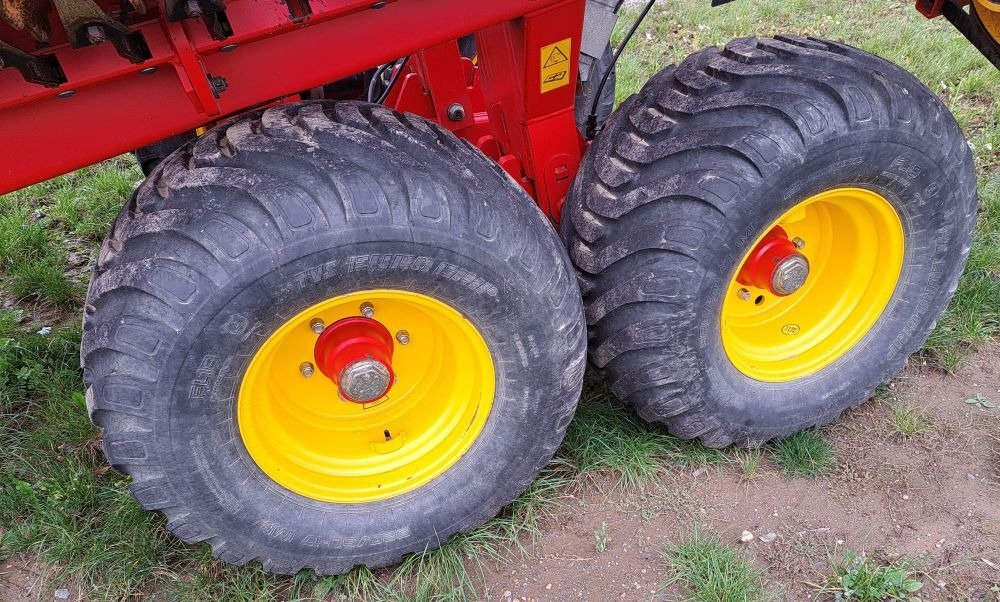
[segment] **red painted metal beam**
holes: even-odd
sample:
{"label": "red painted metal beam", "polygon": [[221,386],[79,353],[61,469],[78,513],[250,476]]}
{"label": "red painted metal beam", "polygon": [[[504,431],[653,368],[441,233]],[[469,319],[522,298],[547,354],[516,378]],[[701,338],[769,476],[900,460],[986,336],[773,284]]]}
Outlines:
{"label": "red painted metal beam", "polygon": [[[0,69],[0,193],[7,192],[195,128],[262,103],[327,83],[385,62],[527,14],[541,14],[559,0],[505,0],[501,2],[468,2],[464,0],[395,0],[376,10],[370,0],[312,0],[313,15],[304,21],[293,22],[284,3],[234,0],[226,8],[235,35],[225,40],[213,40],[200,20],[169,24],[158,18],[132,27],[143,34],[153,58],[137,66],[120,57],[109,43],[75,50],[63,45],[44,51],[57,57],[70,81],[55,89],[25,83],[14,69]],[[227,88],[216,97],[208,82],[208,76],[224,78]],[[528,124],[532,112],[544,114],[547,99],[525,114]],[[579,19],[566,26],[576,29],[574,43],[579,43]],[[576,5],[582,16],[582,0],[560,3]]]}

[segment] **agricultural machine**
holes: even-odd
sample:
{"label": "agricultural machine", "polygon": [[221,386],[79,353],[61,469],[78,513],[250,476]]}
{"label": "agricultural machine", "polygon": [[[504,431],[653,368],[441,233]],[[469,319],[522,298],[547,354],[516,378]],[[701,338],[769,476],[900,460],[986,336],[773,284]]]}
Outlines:
{"label": "agricultural machine", "polygon": [[[134,151],[146,176],[114,222],[97,258],[85,306],[81,355],[87,403],[111,465],[132,476],[131,492],[145,508],[165,513],[169,529],[185,542],[209,542],[215,555],[231,563],[261,562],[267,571],[341,573],[355,565],[384,566],[481,524],[520,494],[552,457],[574,413],[588,361],[619,399],[675,435],[713,446],[751,446],[829,421],[864,400],[920,347],[953,294],[969,250],[978,205],[972,155],[957,124],[941,101],[914,77],[885,60],[840,43],[789,36],[738,39],[663,69],[613,111],[615,52],[609,42],[621,3],[610,0],[273,0],[3,0],[0,4],[0,193],[123,153]],[[922,12],[946,17],[998,64],[1000,5],[993,0],[919,0]],[[631,11],[644,17],[652,1]]]}

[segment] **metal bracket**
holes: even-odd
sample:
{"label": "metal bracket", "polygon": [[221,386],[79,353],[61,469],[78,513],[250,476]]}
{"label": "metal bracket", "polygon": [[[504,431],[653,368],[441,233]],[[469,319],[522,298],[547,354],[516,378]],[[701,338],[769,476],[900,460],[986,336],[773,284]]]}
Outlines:
{"label": "metal bracket", "polygon": [[74,49],[109,41],[114,45],[119,55],[137,64],[149,59],[152,55],[141,33],[132,31],[123,23],[111,17],[92,0],[52,0],[60,20],[66,31],[70,44]]}
{"label": "metal bracket", "polygon": [[6,43],[0,41],[0,69],[7,67],[12,67],[18,70],[27,82],[51,87],[55,87],[68,81],[58,61],[54,56],[41,54],[37,55],[32,55]]}
{"label": "metal bracket", "polygon": [[216,40],[223,40],[233,35],[232,29],[226,14],[223,0],[165,0],[166,10],[169,21],[174,22],[190,18],[202,18],[212,38]]}
{"label": "metal bracket", "polygon": [[957,29],[996,67],[1000,70],[1000,53],[991,45],[987,39],[983,39],[982,34],[974,25],[971,16],[962,7],[969,2],[960,0],[936,0],[941,3],[940,12]]}
{"label": "metal bracket", "polygon": [[580,80],[584,82],[589,81],[593,64],[602,57],[609,43],[613,29],[619,16],[614,12],[615,4],[614,0],[588,0],[586,5],[580,49],[581,53],[579,67]]}

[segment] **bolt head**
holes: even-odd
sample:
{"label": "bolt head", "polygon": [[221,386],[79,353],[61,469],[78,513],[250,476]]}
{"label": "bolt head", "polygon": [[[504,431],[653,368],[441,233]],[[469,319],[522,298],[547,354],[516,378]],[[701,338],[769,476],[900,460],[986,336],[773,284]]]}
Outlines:
{"label": "bolt head", "polygon": [[363,302],[360,307],[360,311],[363,316],[367,318],[372,318],[375,313],[375,309],[373,305],[368,302]]}
{"label": "bolt head", "polygon": [[406,345],[410,342],[410,338],[407,330],[401,330],[396,333],[396,338],[398,342],[402,345]]}
{"label": "bolt head", "polygon": [[447,111],[448,118],[453,121],[462,121],[465,117],[466,113],[464,107],[459,103],[454,103],[450,105]]}
{"label": "bolt head", "polygon": [[391,384],[391,372],[382,362],[372,359],[362,359],[347,366],[340,374],[339,383],[340,389],[345,397],[354,402],[365,403],[376,400],[385,395]]}
{"label": "bolt head", "polygon": [[741,288],[737,293],[739,299],[743,301],[748,301],[751,296],[749,291],[745,288]]}
{"label": "bolt head", "polygon": [[802,238],[798,237],[793,237],[792,242],[797,249],[801,249],[805,247],[806,245],[805,241]]}
{"label": "bolt head", "polygon": [[306,378],[312,377],[314,373],[314,369],[313,365],[309,362],[302,362],[299,367],[301,375]]}
{"label": "bolt head", "polygon": [[809,272],[809,263],[806,257],[800,254],[796,254],[781,262],[775,269],[772,276],[772,288],[778,295],[788,295],[793,293],[800,289],[806,282]]}
{"label": "bolt head", "polygon": [[94,25],[86,27],[86,36],[88,41],[92,44],[99,44],[107,40],[107,36],[102,27]]}
{"label": "bolt head", "polygon": [[321,334],[325,331],[325,326],[324,321],[318,318],[314,318],[310,323],[310,327],[312,331],[316,334]]}

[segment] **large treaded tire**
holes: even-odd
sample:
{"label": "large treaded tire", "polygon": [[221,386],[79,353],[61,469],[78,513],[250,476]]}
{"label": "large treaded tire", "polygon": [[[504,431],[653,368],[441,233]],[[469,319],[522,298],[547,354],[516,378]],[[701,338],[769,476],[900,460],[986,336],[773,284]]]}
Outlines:
{"label": "large treaded tire", "polygon": [[[103,448],[112,465],[133,476],[132,493],[145,508],[165,512],[170,530],[186,543],[207,541],[217,557],[237,565],[259,560],[268,572],[291,574],[306,566],[322,574],[341,573],[360,563],[374,568],[398,562],[402,555],[435,547],[490,518],[526,488],[559,446],[579,398],[585,362],[585,336],[581,305],[570,262],[555,232],[523,190],[480,152],[437,125],[369,103],[312,102],[273,108],[215,128],[162,162],[119,215],[99,255],[88,296],[81,353],[91,418],[103,429]],[[250,459],[235,426],[235,392],[248,359],[280,321],[326,298],[369,288],[391,288],[421,293],[449,303],[475,325],[488,345],[496,371],[496,394],[483,433],[454,465],[423,487],[384,500],[353,504],[326,503],[298,495],[272,482]]]}
{"label": "large treaded tire", "polygon": [[[661,422],[677,437],[698,438],[709,446],[752,445],[834,420],[842,411],[867,399],[877,385],[898,372],[926,338],[951,297],[968,254],[977,211],[975,170],[970,150],[956,122],[939,99],[913,76],[885,60],[840,43],[781,35],[773,39],[738,39],[721,49],[708,48],[661,72],[618,108],[585,157],[564,211],[562,234],[579,273],[590,337],[589,356],[616,394],[647,420]],[[903,222],[906,247],[900,280],[885,311],[868,334],[843,357],[817,373],[790,382],[770,383],[750,379],[735,368],[722,347],[719,318],[722,298],[748,246],[791,206],[814,194],[840,185],[873,189],[891,202]]]}

